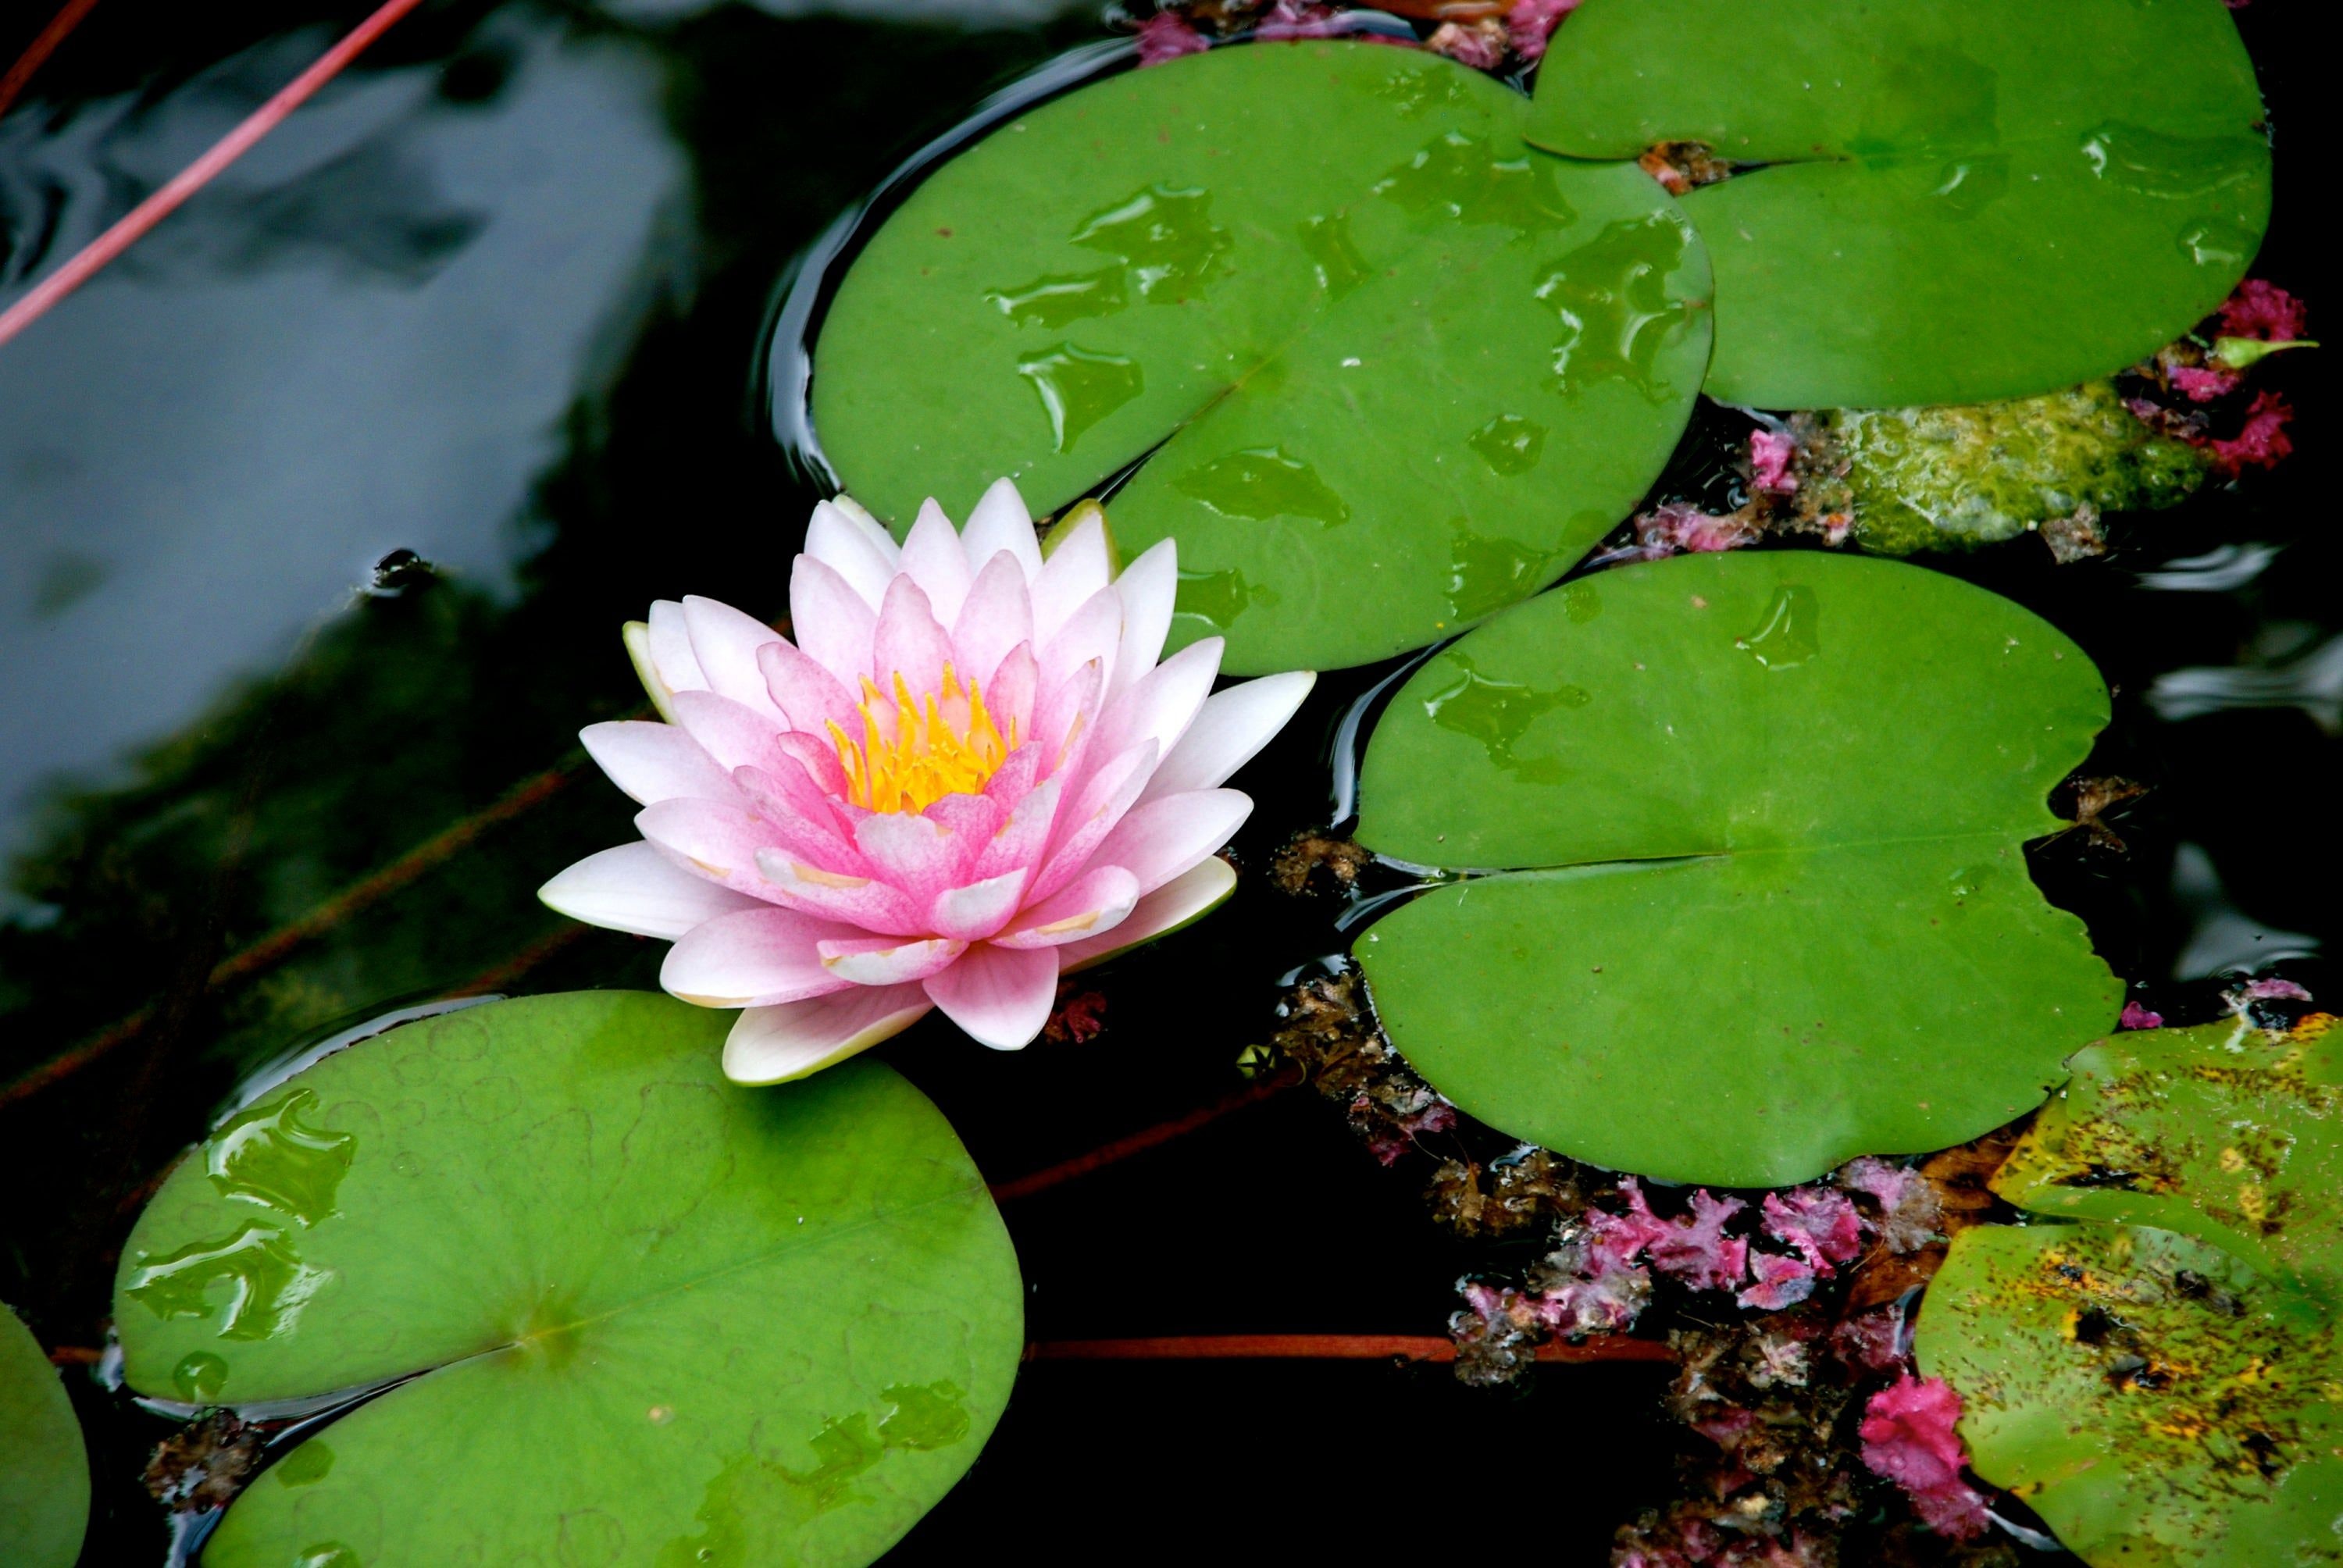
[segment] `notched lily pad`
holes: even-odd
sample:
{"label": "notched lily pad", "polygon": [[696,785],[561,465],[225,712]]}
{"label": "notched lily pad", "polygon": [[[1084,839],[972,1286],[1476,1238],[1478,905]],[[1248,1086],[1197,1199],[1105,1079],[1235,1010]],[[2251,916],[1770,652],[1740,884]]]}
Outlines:
{"label": "notched lily pad", "polygon": [[1768,1186],[1806,1180],[1857,1154],[1946,1148],[2007,1122],[2041,1101],[2067,1056],[2111,1024],[2121,993],[2077,920],[2048,906],[2028,878],[2021,845],[2060,826],[2045,801],[2108,717],[2105,687],[2079,648],[2017,605],[1938,574],[1861,558],[1774,551],[1687,557],[1601,573],[1514,608],[1429,661],[1393,699],[1364,760],[1359,839],[1378,853],[1424,866],[1493,872],[1433,889],[1380,920],[1357,945],[1383,1024],[1414,1067],[1464,1110],[1508,1132],[1594,1163],[1683,1181]]}
{"label": "notched lily pad", "polygon": [[1981,1477],[2018,1493],[2077,1555],[2095,1565],[2240,1568],[2343,1562],[2334,1522],[2343,1511],[2343,1361],[2326,1310],[2226,1251],[2189,1237],[2147,1226],[2045,1223],[1974,1228],[1958,1235],[1926,1296],[1916,1338],[1921,1370],[1949,1381],[1964,1401],[1961,1432]]}
{"label": "notched lily pad", "polygon": [[126,1245],[115,1303],[129,1385],[159,1399],[234,1404],[312,1398],[405,1379],[288,1452],[236,1501],[204,1553],[209,1566],[548,1561],[731,1563],[871,1561],[943,1494],[972,1460],[1004,1405],[1021,1341],[1021,1289],[1011,1248],[980,1178],[936,1109],[887,1067],[859,1060],[781,1091],[739,1091],[718,1070],[726,1016],[640,993],[602,992],[506,1001],[421,1021],[330,1057],[226,1120],[166,1181]]}
{"label": "notched lily pad", "polygon": [[1680,209],[1632,165],[1572,165],[1534,155],[1521,137],[1530,107],[1516,93],[1440,56],[1342,40],[1229,47],[1100,81],[1019,117],[932,174],[876,235],[842,282],[816,345],[812,413],[825,452],[855,495],[902,528],[929,493],[960,516],[994,477],[1011,474],[1034,506],[1053,510],[1144,458],[1114,506],[1116,535],[1127,553],[1176,535],[1182,577],[1174,641],[1225,633],[1233,671],[1355,664],[1428,643],[1550,583],[1633,508],[1685,426],[1709,354],[1708,262]]}
{"label": "notched lily pad", "polygon": [[1743,172],[1686,196],[1684,206],[1711,247],[1717,278],[1717,341],[1707,387],[1721,400],[1775,407],[1900,407],[2034,396],[2110,374],[2179,336],[2218,304],[2252,262],[2268,217],[2270,159],[2252,66],[2220,0],[1589,0],[1556,35],[1541,69],[1531,141],[1574,158],[1622,159],[1662,142],[1699,141]]}
{"label": "notched lily pad", "polygon": [[2238,1019],[2194,1028],[2120,1033],[2076,1055],[2071,1081],[2052,1101],[1994,1180],[1995,1191],[2020,1207],[2056,1216],[2155,1225],[2217,1245],[2267,1273],[2331,1301],[2343,1286],[2343,1044],[2329,1015],[2314,1015],[2291,1031],[2264,1030]]}
{"label": "notched lily pad", "polygon": [[85,1446],[75,1415],[58,1375],[32,1334],[5,1305],[0,1305],[0,1560],[15,1568],[68,1568],[78,1560],[89,1510],[90,1486]]}

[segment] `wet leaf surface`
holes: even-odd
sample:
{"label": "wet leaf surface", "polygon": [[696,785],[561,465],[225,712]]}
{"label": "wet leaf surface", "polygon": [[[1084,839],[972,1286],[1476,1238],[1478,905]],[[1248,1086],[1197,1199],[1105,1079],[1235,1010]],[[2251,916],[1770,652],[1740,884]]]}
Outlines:
{"label": "wet leaf surface", "polygon": [[2292,1031],[2261,1030],[2241,1018],[2196,1028],[2121,1032],[2076,1055],[2071,1082],[2051,1102],[1994,1181],[1996,1192],[2023,1208],[2061,1217],[2147,1224],[2197,1238],[2330,1302],[2343,1283],[2343,1145],[2337,1121],[2343,1110],[2343,1043],[2328,1015],[2314,1015]]}
{"label": "wet leaf surface", "polygon": [[1540,73],[1532,141],[1575,158],[1632,158],[1658,142],[1703,141],[1744,171],[1684,198],[1715,259],[1719,320],[1708,389],[1723,400],[1775,407],[1896,407],[2033,396],[2112,373],[2178,337],[2218,304],[2253,260],[2268,217],[2270,164],[2253,67],[2219,0],[1910,0],[1881,6],[1853,0],[1591,0],[1557,33]]}
{"label": "wet leaf surface", "polygon": [[934,1107],[888,1068],[860,1062],[783,1091],[740,1091],[721,1080],[717,1057],[729,1016],[639,993],[602,991],[491,1004],[420,1022],[334,1055],[227,1118],[169,1177],[125,1246],[116,1306],[130,1387],[156,1399],[246,1406],[401,1381],[279,1458],[236,1503],[205,1553],[207,1564],[556,1561],[743,1563],[873,1559],[940,1497],[971,1462],[1003,1407],[1021,1341],[1021,1291],[1013,1253],[980,1176]]}
{"label": "wet leaf surface", "polygon": [[1113,509],[1124,556],[1176,535],[1182,578],[1174,641],[1225,633],[1232,670],[1358,664],[1433,641],[1545,586],[1630,511],[1684,430],[1708,354],[1707,260],[1672,200],[1632,165],[1568,164],[1534,155],[1521,138],[1529,106],[1500,85],[1440,57],[1362,43],[1324,41],[1226,48],[1102,80],[1017,118],[931,175],[876,235],[842,282],[816,346],[812,410],[823,448],[850,490],[902,529],[929,494],[960,517],[994,476],[1011,474],[1037,509],[1058,509],[1144,457]]}
{"label": "wet leaf surface", "polygon": [[7,1307],[0,1304],[0,1560],[15,1568],[68,1568],[79,1556],[90,1503],[90,1483],[85,1452],[77,1421],[58,1375],[32,1334]]}
{"label": "wet leaf surface", "polygon": [[2113,1022],[2122,996],[2077,920],[2049,906],[2029,879],[2021,844],[2060,827],[2044,802],[2107,719],[2106,689],[2080,648],[2017,605],[1946,577],[1887,562],[1797,551],[1680,558],[1599,574],[1524,605],[1432,658],[1396,696],[1369,747],[1362,784],[1361,842],[1404,862],[1494,873],[1433,889],[1384,918],[1356,944],[1383,1023],[1410,1063],[1468,1113],[1517,1136],[1596,1164],[1689,1182],[1775,1186],[1809,1179],[1857,1154],[1945,1148],[2011,1121],[2041,1101],[2067,1055]]}
{"label": "wet leaf surface", "polygon": [[1916,1343],[1922,1371],[1950,1381],[1966,1407],[1960,1429],[1979,1476],[2016,1492],[2077,1554],[2091,1564],[2253,1567],[2343,1561],[2332,1523],[2343,1505],[2343,1371],[2330,1316],[2321,1306],[2207,1242],[2151,1227],[2088,1223],[1980,1227],[1961,1233],[1925,1299]]}

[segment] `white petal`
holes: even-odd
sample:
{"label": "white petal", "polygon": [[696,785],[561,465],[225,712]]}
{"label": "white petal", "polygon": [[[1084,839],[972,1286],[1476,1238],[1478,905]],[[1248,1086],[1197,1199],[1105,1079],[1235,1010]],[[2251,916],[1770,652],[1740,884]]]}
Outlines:
{"label": "white petal", "polygon": [[832,567],[875,611],[880,606],[889,582],[895,574],[895,549],[890,539],[883,550],[865,533],[861,525],[835,505],[825,501],[816,505],[809,524],[805,552]]}
{"label": "white petal", "polygon": [[1036,644],[1046,644],[1073,612],[1093,595],[1111,586],[1112,572],[1102,513],[1085,507],[1086,516],[1063,538],[1052,536],[1051,549],[1031,588]]}
{"label": "white petal", "polygon": [[699,668],[705,673],[708,689],[752,709],[770,719],[778,729],[786,724],[779,709],[773,702],[757,658],[759,648],[782,639],[771,627],[732,607],[709,598],[689,595],[682,602],[683,618]]}
{"label": "white petal", "polygon": [[860,693],[862,682],[870,677],[877,614],[833,568],[801,554],[793,563],[790,593],[793,633],[797,648],[821,666],[850,693]]}
{"label": "white petal", "polygon": [[[578,737],[592,759],[621,790],[644,806],[677,798],[701,799],[743,804],[742,797],[726,768],[682,729],[663,722],[622,720],[590,725]],[[708,693],[693,693],[690,700],[722,700]]]}
{"label": "white petal", "polygon": [[692,648],[682,604],[673,601],[657,601],[649,608],[647,644],[656,675],[669,691],[709,689],[709,682]]}
{"label": "white petal", "polygon": [[567,869],[538,890],[539,900],[558,913],[597,926],[672,941],[703,920],[757,907],[759,901],[696,876],[679,867],[648,842],[639,841],[599,852]]}
{"label": "white petal", "polygon": [[1102,935],[1118,925],[1131,913],[1141,894],[1137,879],[1130,871],[1115,865],[1102,865],[1093,869],[1050,898],[1027,910],[993,940],[1002,946],[1013,948],[1057,947]]}
{"label": "white petal", "polygon": [[660,986],[681,1000],[709,1008],[762,1006],[808,999],[840,989],[851,982],[832,974],[822,962],[816,944],[825,940],[850,940],[867,934],[850,926],[767,905],[725,915],[692,927],[669,951],[661,967]]}
{"label": "white petal", "polygon": [[943,969],[967,950],[967,941],[930,938],[899,942],[891,939],[866,939],[827,941],[820,944],[821,964],[833,974],[858,986],[880,987],[920,980]]}
{"label": "white petal", "polygon": [[1148,739],[1156,742],[1159,757],[1168,757],[1202,708],[1217,673],[1223,638],[1211,638],[1200,640],[1172,656],[1102,708],[1091,746],[1092,756],[1111,756]]}
{"label": "white petal", "polygon": [[1142,801],[1171,793],[1217,787],[1260,751],[1284,726],[1314,686],[1314,672],[1296,671],[1265,677],[1226,689],[1208,698],[1189,728],[1159,765],[1141,797]]}
{"label": "white petal", "polygon": [[1226,900],[1236,887],[1237,874],[1226,861],[1214,857],[1141,898],[1121,924],[1101,935],[1066,945],[1059,950],[1061,971],[1067,973],[1099,963],[1192,923]]}
{"label": "white petal", "polygon": [[957,618],[974,575],[957,532],[940,506],[931,499],[923,504],[900,553],[898,569],[912,578],[927,595],[937,620],[950,627]]}
{"label": "white petal", "polygon": [[1118,865],[1132,872],[1142,891],[1153,891],[1214,854],[1242,825],[1252,808],[1252,799],[1237,790],[1220,789],[1167,796],[1132,809],[1102,840],[1085,863],[1091,865]]}
{"label": "white petal", "polygon": [[756,1086],[799,1080],[895,1035],[932,1009],[917,982],[884,988],[854,987],[813,1000],[744,1010],[733,1026],[723,1050],[723,1070],[732,1081]]}
{"label": "white petal", "polygon": [[1003,477],[991,484],[972,511],[962,533],[962,546],[972,572],[980,570],[994,554],[1006,549],[1015,557],[1029,584],[1038,576],[1043,565],[1031,512],[1011,479]]}
{"label": "white petal", "polygon": [[1168,538],[1150,548],[1127,566],[1114,582],[1124,606],[1124,634],[1108,697],[1117,696],[1154,668],[1161,655],[1174,611],[1178,583],[1176,540]]}

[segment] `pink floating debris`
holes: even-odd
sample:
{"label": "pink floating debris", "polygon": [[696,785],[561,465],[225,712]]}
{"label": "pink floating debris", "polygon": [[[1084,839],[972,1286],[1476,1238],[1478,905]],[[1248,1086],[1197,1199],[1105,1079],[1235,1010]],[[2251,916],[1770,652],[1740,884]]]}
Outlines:
{"label": "pink floating debris", "polygon": [[1526,61],[1541,59],[1553,32],[1569,14],[1576,9],[1583,0],[1518,0],[1505,15],[1506,30],[1513,51]]}
{"label": "pink floating debris", "polygon": [[1797,491],[1797,481],[1791,470],[1796,445],[1788,434],[1761,427],[1752,433],[1750,439],[1750,457],[1753,472],[1753,487],[1762,493],[1777,496],[1788,496]]}
{"label": "pink floating debris", "polygon": [[1941,1206],[1935,1189],[1918,1171],[1870,1156],[1863,1156],[1843,1168],[1838,1176],[1842,1185],[1870,1196],[1879,1206],[1878,1231],[1891,1251],[1899,1254],[1916,1251],[1934,1239],[1941,1220]]}
{"label": "pink floating debris", "polygon": [[2299,340],[2307,335],[2307,311],[2301,301],[2278,286],[2261,279],[2247,279],[2241,284],[2218,312],[2219,336],[2249,338],[2268,342]]}
{"label": "pink floating debris", "polygon": [[1837,1263],[1852,1260],[1861,1250],[1865,1221],[1845,1195],[1822,1188],[1798,1188],[1784,1193],[1767,1193],[1762,1202],[1764,1230],[1769,1236],[1791,1245],[1818,1276],[1828,1277]]}
{"label": "pink floating debris", "polygon": [[1256,39],[1274,41],[1332,36],[1350,31],[1353,25],[1333,10],[1302,0],[1279,0],[1255,26],[1253,35]]}
{"label": "pink floating debris", "polygon": [[1798,1257],[1757,1251],[1749,1259],[1756,1282],[1738,1292],[1735,1300],[1744,1307],[1776,1312],[1806,1300],[1812,1294],[1816,1276],[1815,1268]]}
{"label": "pink floating debris", "polygon": [[2314,1000],[2311,992],[2297,982],[2275,977],[2254,980],[2226,993],[2244,1002],[2265,1000],[2287,1000],[2308,1002]]}
{"label": "pink floating debris", "polygon": [[2295,415],[2291,405],[2280,395],[2266,391],[2258,394],[2248,409],[2246,423],[2236,437],[2214,440],[2208,445],[2217,469],[2232,477],[2247,467],[2272,468],[2294,449],[2286,430]]}
{"label": "pink floating debris", "polygon": [[2150,1030],[2161,1027],[2164,1021],[2163,1017],[2135,1000],[2127,1001],[2118,1021],[2118,1029],[2127,1030]]}
{"label": "pink floating debris", "polygon": [[1434,53],[1442,54],[1468,67],[1482,70],[1493,70],[1505,57],[1506,34],[1493,26],[1470,26],[1449,21],[1440,25],[1425,42],[1425,46]]}
{"label": "pink floating debris", "polygon": [[1909,1360],[1909,1348],[1905,1339],[1903,1312],[1892,1306],[1847,1318],[1833,1330],[1833,1340],[1843,1359],[1851,1364],[1873,1372],[1902,1369]]}
{"label": "pink floating debris", "polygon": [[1190,55],[1203,52],[1212,47],[1210,41],[1176,13],[1162,10],[1149,17],[1138,29],[1139,62],[1142,68]]}
{"label": "pink floating debris", "polygon": [[2168,369],[2167,377],[2173,388],[2197,404],[2210,402],[2237,389],[2242,378],[2237,371],[2212,366],[2197,367],[2177,365]]}
{"label": "pink floating debris", "polygon": [[1652,560],[1680,552],[1708,553],[1728,550],[1755,542],[1763,532],[1756,525],[1737,514],[1710,515],[1684,503],[1665,503],[1634,518],[1634,526],[1641,555]]}
{"label": "pink floating debris", "polygon": [[1698,1289],[1731,1289],[1747,1275],[1748,1243],[1745,1240],[1724,1235],[1724,1226],[1746,1206],[1740,1199],[1715,1199],[1704,1189],[1696,1191],[1691,1198],[1691,1215],[1670,1223],[1666,1235],[1652,1243],[1646,1252],[1654,1267]]}
{"label": "pink floating debris", "polygon": [[1910,1497],[1922,1518],[1933,1530],[1956,1539],[1969,1539],[1985,1533],[1989,1523],[1982,1497],[1962,1476],[1968,1460],[1956,1429],[1963,1407],[1958,1395],[1943,1379],[1919,1379],[1907,1375],[1871,1398],[1859,1430],[1864,1462],[1873,1472],[1896,1483]]}

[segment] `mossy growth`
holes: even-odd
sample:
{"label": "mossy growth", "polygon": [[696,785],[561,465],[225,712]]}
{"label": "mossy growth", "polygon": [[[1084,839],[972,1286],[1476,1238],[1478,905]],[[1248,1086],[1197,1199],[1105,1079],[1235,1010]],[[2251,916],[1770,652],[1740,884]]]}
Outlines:
{"label": "mossy growth", "polygon": [[2182,502],[2202,484],[2209,469],[2202,453],[2187,443],[2155,433],[2127,410],[2111,380],[2103,379],[2043,397],[1966,406],[1823,411],[1812,417],[1815,429],[1801,436],[1835,457],[1826,467],[1843,471],[1858,544],[1876,553],[1907,555],[1928,549],[1973,548],[2067,518],[2093,522],[2100,514],[2164,508]]}

